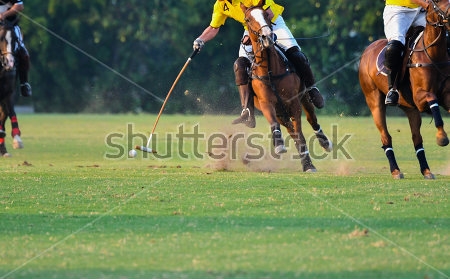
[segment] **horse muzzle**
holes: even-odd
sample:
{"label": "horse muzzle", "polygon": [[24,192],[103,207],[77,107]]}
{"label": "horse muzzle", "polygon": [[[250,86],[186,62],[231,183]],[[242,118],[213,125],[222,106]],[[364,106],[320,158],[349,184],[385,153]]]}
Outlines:
{"label": "horse muzzle", "polygon": [[261,44],[264,48],[268,48],[274,45],[274,34],[269,26],[264,26],[262,29],[261,27],[259,39]]}

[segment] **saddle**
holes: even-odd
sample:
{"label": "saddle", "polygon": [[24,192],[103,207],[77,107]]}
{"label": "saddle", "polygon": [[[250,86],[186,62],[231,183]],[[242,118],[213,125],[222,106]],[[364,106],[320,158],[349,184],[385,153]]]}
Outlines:
{"label": "saddle", "polygon": [[[400,75],[400,82],[404,79],[406,72],[407,65],[413,50],[418,41],[423,34],[424,27],[420,26],[415,27],[411,27],[408,31],[406,35],[406,42],[405,53],[409,53],[409,55],[404,55],[401,74]],[[384,65],[386,46],[378,53],[377,59],[377,69],[380,74],[387,76],[387,70]]]}

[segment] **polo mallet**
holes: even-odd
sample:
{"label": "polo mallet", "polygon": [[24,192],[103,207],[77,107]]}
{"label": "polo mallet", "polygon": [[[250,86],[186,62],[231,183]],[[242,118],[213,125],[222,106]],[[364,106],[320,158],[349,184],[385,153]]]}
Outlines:
{"label": "polo mallet", "polygon": [[161,115],[170,96],[179,80],[181,76],[184,72],[190,62],[199,51],[199,49],[197,49],[193,51],[193,52],[187,60],[175,80],[166,97],[158,114],[155,122],[152,129],[146,146],[135,146],[135,150],[140,150],[144,152],[153,153],[157,153],[156,151],[151,149],[150,146],[151,140]]}

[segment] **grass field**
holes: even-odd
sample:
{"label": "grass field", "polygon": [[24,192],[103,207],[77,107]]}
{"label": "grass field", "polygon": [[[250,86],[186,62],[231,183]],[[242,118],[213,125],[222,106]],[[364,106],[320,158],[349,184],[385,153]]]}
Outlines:
{"label": "grass field", "polygon": [[[318,173],[302,173],[299,162],[294,157],[292,141],[281,159],[270,155],[267,123],[260,117],[254,130],[229,125],[233,116],[204,116],[162,115],[152,142],[158,154],[138,153],[137,158],[128,158],[126,152],[136,144],[145,145],[156,115],[19,115],[25,149],[12,150],[10,136],[6,140],[12,158],[0,158],[0,278],[420,278],[434,279],[450,277],[450,148],[435,145],[435,128],[426,117],[422,129],[428,162],[437,180],[424,180],[419,171],[406,118],[390,118],[389,124],[399,165],[405,175],[404,180],[392,180],[376,129],[371,118],[321,117],[322,128],[334,142],[336,149],[330,153],[323,153],[311,136],[313,130],[305,124],[305,132]],[[256,154],[258,158],[245,165],[241,158],[245,153]],[[253,136],[252,143],[244,140]]]}

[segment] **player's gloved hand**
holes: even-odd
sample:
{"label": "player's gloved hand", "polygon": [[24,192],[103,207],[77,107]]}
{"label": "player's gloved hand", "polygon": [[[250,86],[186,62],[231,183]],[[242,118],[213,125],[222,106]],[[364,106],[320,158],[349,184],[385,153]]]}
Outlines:
{"label": "player's gloved hand", "polygon": [[204,46],[205,42],[202,39],[198,38],[194,40],[193,45],[193,49],[196,50],[200,51]]}

